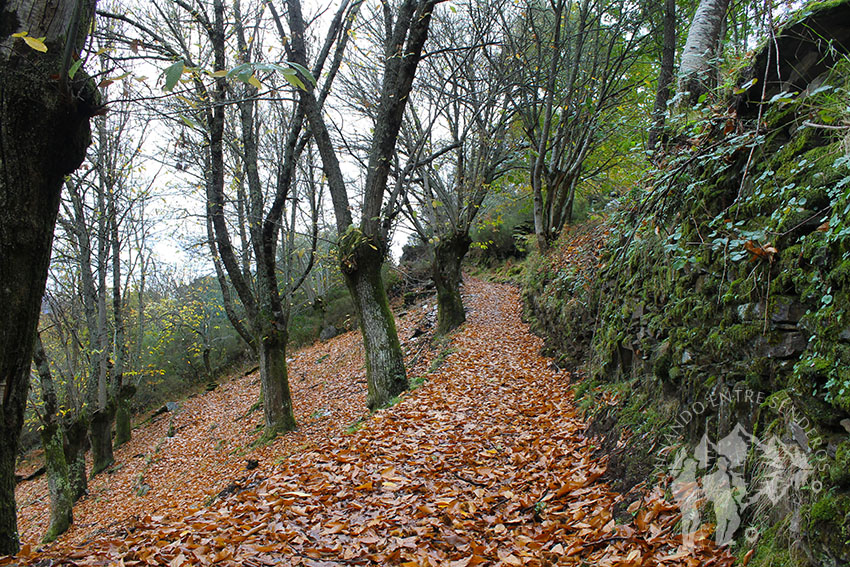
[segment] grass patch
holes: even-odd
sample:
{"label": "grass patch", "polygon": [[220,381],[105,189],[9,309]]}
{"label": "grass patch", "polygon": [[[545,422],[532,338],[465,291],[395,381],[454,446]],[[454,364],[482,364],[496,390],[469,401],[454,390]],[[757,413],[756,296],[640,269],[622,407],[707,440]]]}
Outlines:
{"label": "grass patch", "polygon": [[365,424],[366,420],[368,416],[362,416],[355,421],[344,429],[344,434],[352,434],[360,430]]}
{"label": "grass patch", "polygon": [[457,350],[451,347],[446,347],[437,355],[430,365],[427,372],[430,373],[436,372],[445,362],[449,355],[455,352]]}

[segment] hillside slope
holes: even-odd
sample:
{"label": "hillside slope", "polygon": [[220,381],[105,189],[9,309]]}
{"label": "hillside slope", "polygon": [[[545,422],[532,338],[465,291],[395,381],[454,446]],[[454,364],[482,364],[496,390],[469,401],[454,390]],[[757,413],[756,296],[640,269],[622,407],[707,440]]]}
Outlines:
{"label": "hillside slope", "polygon": [[704,526],[686,550],[676,529],[680,516],[675,505],[663,501],[659,490],[652,491],[633,508],[634,517],[619,523],[611,516],[614,505],[623,498],[598,479],[605,470],[604,460],[596,459],[569,395],[570,377],[538,354],[542,344],[521,321],[517,289],[469,280],[465,294],[471,311],[468,323],[453,337],[451,347],[425,384],[393,407],[380,411],[351,434],[331,428],[284,443],[291,447],[306,438],[310,443],[274,465],[267,460],[239,483],[239,487],[206,507],[200,505],[163,515],[118,518],[91,540],[70,537],[36,555],[27,550],[17,560],[33,563],[51,558],[82,565],[343,565],[596,565],[624,567],[644,565],[731,565],[732,557],[714,547]]}
{"label": "hillside slope", "polygon": [[[280,461],[304,450],[329,435],[338,433],[367,414],[365,399],[366,386],[362,344],[359,333],[351,332],[294,352],[290,356],[290,374],[298,431],[279,438],[269,445],[254,448],[250,445],[260,437],[263,415],[257,404],[260,385],[257,371],[225,380],[215,391],[199,393],[179,402],[179,410],[155,417],[134,430],[131,442],[115,450],[116,465],[90,480],[89,493],[74,506],[74,525],[60,540],[60,545],[75,545],[91,539],[118,523],[151,515],[183,515],[188,508],[201,505],[232,485],[244,481],[247,460],[258,460],[258,471],[269,471]],[[16,492],[21,542],[36,547],[49,522],[46,477],[19,484]],[[425,336],[410,338],[431,307],[424,305],[410,309],[399,318],[399,332],[408,355],[412,376],[423,373],[435,354]]]}

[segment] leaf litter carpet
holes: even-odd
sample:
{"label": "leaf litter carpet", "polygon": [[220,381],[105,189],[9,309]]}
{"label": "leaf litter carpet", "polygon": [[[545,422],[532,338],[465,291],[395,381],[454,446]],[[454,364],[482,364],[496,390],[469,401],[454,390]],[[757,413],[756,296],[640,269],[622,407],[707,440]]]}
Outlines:
{"label": "leaf litter carpet", "polygon": [[[460,566],[489,565],[586,565],[614,567],[732,565],[732,556],[712,544],[709,525],[696,534],[694,547],[684,548],[677,530],[680,515],[657,488],[629,507],[633,518],[624,524],[614,520],[612,510],[621,497],[600,480],[606,465],[596,458],[572,403],[569,374],[555,369],[539,353],[542,343],[520,320],[520,296],[513,287],[468,280],[465,292],[470,321],[452,337],[450,352],[438,369],[428,373],[414,363],[411,377],[423,375],[428,381],[396,405],[376,413],[351,434],[342,430],[349,415],[340,408],[363,408],[362,379],[336,378],[347,386],[329,394],[326,411],[343,413],[320,421],[322,427],[301,418],[302,430],[257,453],[263,462],[206,506],[199,500],[190,507],[183,491],[195,489],[179,482],[147,503],[155,513],[141,511],[141,505],[121,513],[121,502],[111,508],[112,519],[89,539],[82,539],[79,526],[56,544],[37,552],[29,546],[13,562],[74,565],[301,565],[313,567],[345,565]],[[350,332],[336,356],[360,356]],[[242,395],[236,381],[217,404]],[[224,466],[214,474],[233,479],[240,471]],[[311,388],[295,380],[294,399]],[[402,337],[410,336],[410,325],[401,324]],[[314,357],[316,352],[307,350],[299,356]],[[360,367],[348,360],[347,369]]]}

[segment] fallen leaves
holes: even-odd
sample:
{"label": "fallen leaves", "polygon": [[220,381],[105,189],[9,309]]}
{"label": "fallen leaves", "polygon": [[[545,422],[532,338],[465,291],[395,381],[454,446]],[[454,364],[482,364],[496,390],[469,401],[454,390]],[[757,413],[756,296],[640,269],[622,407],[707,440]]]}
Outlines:
{"label": "fallen leaves", "polygon": [[748,241],[744,242],[744,248],[751,256],[750,261],[754,261],[760,259],[765,259],[772,263],[776,254],[779,253],[777,249],[769,243],[762,245],[749,239]]}
{"label": "fallen leaves", "polygon": [[[681,516],[657,488],[634,507],[635,519],[627,524],[616,523],[612,511],[621,498],[600,480],[606,466],[596,458],[571,401],[569,373],[551,370],[549,362],[538,354],[543,341],[531,335],[520,319],[517,290],[469,280],[466,291],[471,310],[468,323],[452,340],[455,352],[425,384],[394,407],[378,412],[353,434],[343,434],[339,419],[323,421],[335,426],[314,429],[303,420],[303,430],[273,450],[257,452],[264,464],[238,481],[239,488],[205,506],[181,513],[172,504],[168,516],[144,514],[132,522],[123,519],[77,549],[68,540],[24,561],[55,557],[81,565],[122,564],[126,566],[159,565],[362,565],[445,566],[506,565],[510,566],[591,565],[614,567],[732,565],[731,555],[714,547],[708,536],[696,538],[694,549],[684,549],[676,528]],[[362,404],[363,385],[355,379],[337,378],[342,407],[352,404],[349,383],[360,388],[356,400]],[[317,379],[310,373],[297,374],[295,399]],[[188,509],[185,482],[168,494]],[[244,384],[237,381],[217,403],[240,397]],[[187,435],[179,451],[191,453],[193,440]],[[287,455],[276,465],[269,461],[268,454]],[[356,376],[361,368],[351,363],[344,368]]]}

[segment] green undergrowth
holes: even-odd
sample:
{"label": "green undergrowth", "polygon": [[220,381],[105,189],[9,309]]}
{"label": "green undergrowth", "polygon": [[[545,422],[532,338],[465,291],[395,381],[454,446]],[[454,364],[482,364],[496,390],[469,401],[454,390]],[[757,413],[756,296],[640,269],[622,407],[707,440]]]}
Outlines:
{"label": "green undergrowth", "polygon": [[[692,448],[704,437],[719,441],[739,424],[759,440],[779,439],[788,454],[801,455],[810,469],[775,502],[760,496],[741,510],[749,538],[740,530],[733,549],[740,557],[753,548],[750,565],[850,564],[850,314],[850,137],[844,126],[850,102],[850,64],[845,59],[803,93],[788,93],[764,106],[761,121],[768,127],[755,131],[758,117],[727,114],[724,107],[699,109],[660,166],[624,197],[618,208],[595,233],[605,246],[597,253],[585,230],[570,230],[546,256],[532,253],[522,274],[526,317],[546,339],[547,350],[563,367],[583,367],[585,377],[574,388],[578,406],[591,422],[590,432],[600,438],[599,451],[609,455],[609,477],[625,491],[642,482],[654,483],[679,447]],[[744,472],[748,486],[760,486],[772,473],[764,467],[759,444],[751,439]]]}

